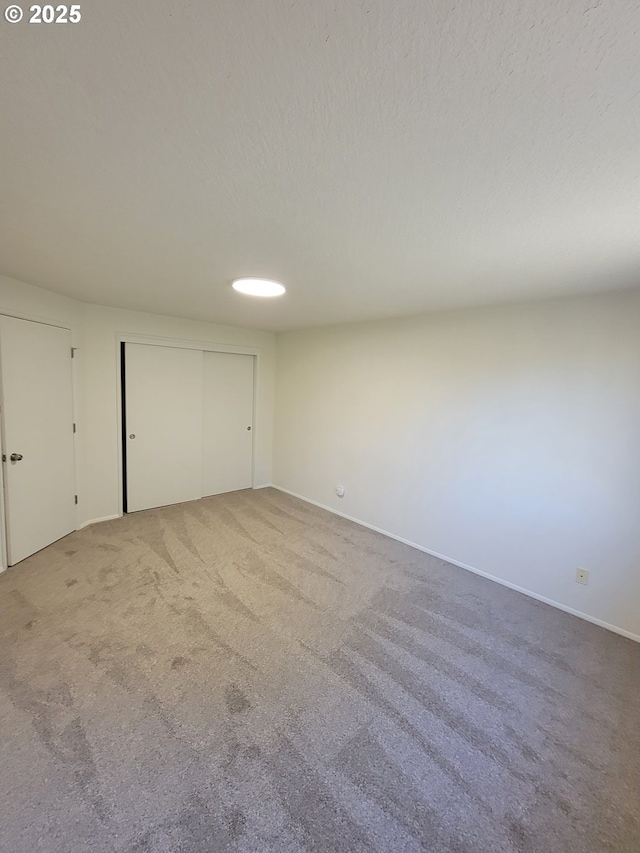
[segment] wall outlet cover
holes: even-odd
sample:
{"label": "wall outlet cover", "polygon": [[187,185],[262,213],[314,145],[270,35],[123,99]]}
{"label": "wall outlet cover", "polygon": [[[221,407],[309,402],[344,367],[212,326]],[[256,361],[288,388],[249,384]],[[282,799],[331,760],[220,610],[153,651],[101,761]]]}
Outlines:
{"label": "wall outlet cover", "polygon": [[586,569],[578,567],[576,570],[576,574],[575,578],[576,582],[585,585],[587,585],[589,581],[589,571]]}

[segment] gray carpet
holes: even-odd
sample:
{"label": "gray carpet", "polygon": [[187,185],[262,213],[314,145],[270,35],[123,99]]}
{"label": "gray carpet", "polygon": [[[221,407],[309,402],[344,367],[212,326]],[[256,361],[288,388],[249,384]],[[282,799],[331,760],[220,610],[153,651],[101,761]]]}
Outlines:
{"label": "gray carpet", "polygon": [[272,851],[276,853],[307,851],[452,851],[456,853],[640,851],[640,646],[271,489],[238,493],[137,514],[74,533],[0,577],[2,726],[2,852],[86,851]]}

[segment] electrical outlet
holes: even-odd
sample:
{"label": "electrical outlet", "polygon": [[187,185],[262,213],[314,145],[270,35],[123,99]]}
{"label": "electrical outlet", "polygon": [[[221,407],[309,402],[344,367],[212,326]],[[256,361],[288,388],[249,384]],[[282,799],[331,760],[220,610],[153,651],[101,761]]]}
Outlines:
{"label": "electrical outlet", "polygon": [[575,579],[578,584],[588,585],[589,579],[589,571],[586,569],[578,567],[576,571]]}

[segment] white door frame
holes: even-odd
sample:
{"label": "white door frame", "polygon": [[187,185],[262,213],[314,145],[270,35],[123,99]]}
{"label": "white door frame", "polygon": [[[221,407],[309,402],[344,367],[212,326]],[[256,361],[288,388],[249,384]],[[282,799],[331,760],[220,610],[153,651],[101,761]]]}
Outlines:
{"label": "white door frame", "polygon": [[207,352],[233,353],[254,356],[253,393],[252,467],[252,488],[256,488],[256,437],[259,433],[260,426],[257,403],[257,393],[261,368],[261,348],[217,343],[208,341],[203,342],[121,332],[116,332],[116,366],[118,381],[117,408],[117,422],[119,426],[118,457],[118,516],[123,517],[123,454],[121,425],[122,421],[122,384],[121,343],[132,343],[197,350]]}
{"label": "white door frame", "polygon": [[[0,574],[8,569],[7,531],[7,523],[4,476],[4,464],[0,462]],[[67,330],[71,333],[72,346],[75,356],[79,349],[76,338],[76,332],[70,325],[37,315],[11,311],[0,311],[0,315]],[[72,393],[73,421],[78,426],[78,412],[77,407],[78,393],[77,382],[78,384],[77,359],[73,357],[71,366],[72,374]],[[1,373],[0,374],[0,455],[5,453],[4,402]],[[74,433],[73,439],[74,459],[74,477],[75,489],[77,493],[78,454],[77,433]],[[76,507],[76,530],[79,529],[78,516],[78,507]]]}

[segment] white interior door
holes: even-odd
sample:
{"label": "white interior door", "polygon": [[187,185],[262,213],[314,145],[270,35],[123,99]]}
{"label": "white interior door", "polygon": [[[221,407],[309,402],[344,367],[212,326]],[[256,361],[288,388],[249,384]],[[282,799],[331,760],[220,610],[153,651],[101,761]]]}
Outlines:
{"label": "white interior door", "polygon": [[69,330],[34,322],[3,316],[0,320],[0,348],[2,381],[4,440],[3,451],[6,457],[4,468],[7,526],[8,565],[13,565],[69,533],[75,529],[75,473],[74,468],[71,334]]}
{"label": "white interior door", "polygon": [[203,355],[201,351],[180,348],[126,343],[125,348],[125,435],[127,512],[199,499],[202,493]]}
{"label": "white interior door", "polygon": [[248,488],[252,486],[253,411],[254,357],[249,355],[212,352],[204,352],[204,425],[203,448],[203,496],[211,495]]}

